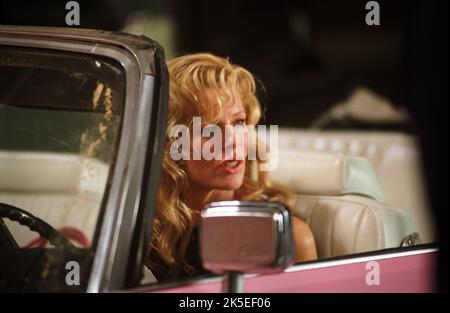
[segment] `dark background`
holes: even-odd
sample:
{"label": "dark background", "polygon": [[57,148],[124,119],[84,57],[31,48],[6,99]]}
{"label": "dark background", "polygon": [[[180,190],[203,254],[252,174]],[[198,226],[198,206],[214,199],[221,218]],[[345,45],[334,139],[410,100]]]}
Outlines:
{"label": "dark background", "polygon": [[[175,55],[191,52],[207,51],[230,57],[232,61],[248,68],[263,82],[267,90],[264,102],[267,108],[266,123],[284,126],[308,127],[312,120],[332,105],[347,98],[351,91],[358,86],[365,86],[389,99],[395,104],[405,106],[414,118],[414,124],[406,129],[417,134],[421,140],[424,163],[432,203],[439,226],[441,249],[441,271],[439,275],[441,290],[448,290],[448,86],[448,1],[378,1],[381,9],[381,26],[369,26],[365,24],[365,1],[353,0],[262,1],[250,0],[210,1],[206,0],[190,1],[149,1],[90,0],[78,2],[81,8],[81,27],[114,30],[123,30],[131,13],[139,11],[168,16],[173,23]],[[65,27],[66,1],[8,1],[0,0],[0,24]]]}
{"label": "dark background", "polygon": [[[413,14],[417,4],[404,1],[379,1],[381,9],[381,26],[366,26],[365,21],[365,1],[355,0],[288,1],[284,0],[273,2],[257,0],[210,1],[206,0],[184,1],[151,1],[88,0],[79,2],[81,10],[81,27],[115,30],[120,30],[127,22],[127,18],[131,13],[139,11],[169,15],[174,23],[176,54],[204,51],[230,57],[233,62],[243,65],[256,75],[266,87],[267,93],[264,103],[267,107],[266,122],[270,124],[305,127],[323,111],[338,101],[345,100],[356,86],[365,86],[401,105],[407,104],[407,57],[411,54]],[[5,24],[55,26],[65,27],[65,1],[1,1],[0,23]]]}

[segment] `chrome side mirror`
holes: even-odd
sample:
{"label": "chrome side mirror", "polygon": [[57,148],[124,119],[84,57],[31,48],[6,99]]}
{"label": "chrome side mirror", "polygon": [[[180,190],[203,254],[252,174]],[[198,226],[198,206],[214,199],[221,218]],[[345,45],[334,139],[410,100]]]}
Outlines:
{"label": "chrome side mirror", "polygon": [[224,285],[224,291],[231,292],[243,292],[243,273],[269,273],[280,272],[293,263],[293,258],[295,253],[292,234],[290,212],[285,206],[279,203],[258,201],[223,201],[210,203],[201,213],[200,236],[200,253],[204,268],[214,273],[225,274]]}

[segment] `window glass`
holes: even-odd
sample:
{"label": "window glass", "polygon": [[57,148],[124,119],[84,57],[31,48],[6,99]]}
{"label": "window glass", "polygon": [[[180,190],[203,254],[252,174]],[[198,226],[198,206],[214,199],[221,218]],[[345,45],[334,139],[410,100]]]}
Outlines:
{"label": "window glass", "polygon": [[[120,64],[108,58],[66,52],[13,47],[0,47],[0,54],[0,149],[0,203],[24,210],[48,223],[77,247],[74,253],[85,263],[80,265],[84,273],[88,272],[94,246],[95,234],[101,211],[112,177],[124,106],[125,74]],[[21,248],[12,254],[8,262],[12,263],[27,260],[38,268],[45,266],[55,267],[52,276],[56,277],[65,267],[65,258],[54,258],[55,249],[36,233],[16,222],[3,218],[13,239]],[[65,283],[64,279],[55,281],[52,288],[64,288],[58,285]],[[3,245],[1,254],[12,252]],[[16,274],[20,277],[23,273],[18,270]]]}

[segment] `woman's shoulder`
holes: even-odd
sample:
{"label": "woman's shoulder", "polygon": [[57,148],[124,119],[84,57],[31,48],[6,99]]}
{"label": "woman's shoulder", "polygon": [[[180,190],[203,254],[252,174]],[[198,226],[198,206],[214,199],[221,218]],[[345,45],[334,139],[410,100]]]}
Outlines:
{"label": "woman's shoulder", "polygon": [[292,227],[294,238],[295,245],[296,249],[296,261],[302,261],[313,260],[317,258],[317,250],[314,237],[312,232],[308,224],[296,216],[292,216]]}

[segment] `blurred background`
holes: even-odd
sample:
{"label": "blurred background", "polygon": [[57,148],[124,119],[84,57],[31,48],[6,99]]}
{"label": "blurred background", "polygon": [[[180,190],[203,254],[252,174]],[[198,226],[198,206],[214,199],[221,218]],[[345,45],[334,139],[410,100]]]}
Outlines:
{"label": "blurred background", "polygon": [[[379,1],[381,26],[368,26],[365,22],[367,1],[355,0],[336,1],[332,0],[267,1],[247,0],[212,1],[154,0],[80,0],[81,27],[119,31],[148,36],[162,44],[168,58],[187,53],[206,51],[227,57],[250,70],[264,84],[266,92],[260,95],[266,111],[264,123],[290,127],[328,130],[339,129],[390,131],[405,133],[418,138],[430,201],[439,230],[439,240],[442,246],[441,261],[441,288],[447,290],[448,282],[447,242],[448,234],[448,46],[448,1]],[[0,0],[0,24],[67,27],[65,23],[65,1],[8,1]]]}
{"label": "blurred background", "polygon": [[[267,2],[254,0],[242,1],[235,0],[225,1],[130,0],[126,1],[112,0],[80,0],[81,13],[80,27],[120,31],[151,37],[163,45],[168,58],[185,53],[204,51],[230,57],[232,61],[249,69],[262,81],[267,91],[263,98],[263,104],[267,107],[266,123],[298,127],[305,127],[317,125],[329,127],[368,127],[367,123],[358,123],[358,119],[341,116],[339,121],[324,119],[323,113],[332,106],[344,102],[351,102],[353,95],[368,101],[383,102],[392,115],[377,125],[377,129],[399,129],[414,131],[413,125],[408,123],[415,97],[414,86],[425,74],[419,63],[428,62],[444,62],[439,58],[444,40],[444,25],[438,26],[443,20],[445,2],[395,1],[378,1],[381,9],[381,26],[368,26],[365,22],[367,1],[356,0],[288,1]],[[56,0],[30,1],[2,1],[0,8],[0,23],[14,25],[32,25],[65,27],[66,1]],[[428,31],[432,37],[424,34]]]}

